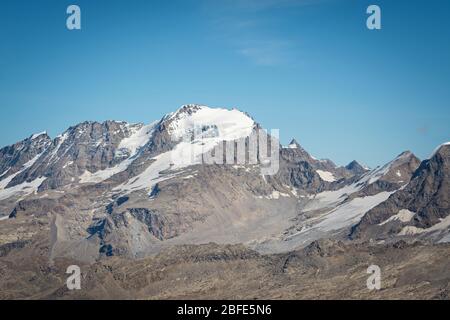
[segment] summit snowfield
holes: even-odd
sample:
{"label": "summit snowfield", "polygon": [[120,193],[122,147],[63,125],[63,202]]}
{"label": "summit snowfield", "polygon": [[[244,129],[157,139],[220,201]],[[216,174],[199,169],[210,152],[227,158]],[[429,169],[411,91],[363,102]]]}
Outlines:
{"label": "summit snowfield", "polygon": [[[223,109],[215,109],[204,106],[194,105],[186,105],[177,111],[166,116],[162,120],[161,125],[167,126],[167,132],[170,138],[176,145],[174,148],[153,158],[154,162],[142,173],[114,189],[116,191],[129,192],[142,189],[149,191],[157,183],[179,174],[181,169],[202,163],[202,156],[224,141],[234,141],[250,136],[255,127],[255,123],[250,117],[235,109],[231,110]],[[161,174],[166,171],[169,174]]]}
{"label": "summit snowfield", "polygon": [[212,134],[211,138],[219,139],[223,141],[235,140],[249,136],[254,128],[255,122],[246,114],[236,109],[231,110],[219,108],[211,108],[206,106],[194,105],[186,105],[177,111],[163,118],[164,121],[169,123],[169,133],[174,141],[178,141],[194,132],[203,131],[212,127],[213,131],[208,133]]}
{"label": "summit snowfield", "polygon": [[448,234],[434,232],[445,227],[448,215],[448,143],[439,147],[431,158],[422,162],[410,152],[404,152],[385,165],[370,170],[354,161],[344,167],[337,166],[330,160],[313,158],[295,139],[286,147],[278,146],[279,170],[273,175],[263,175],[261,169],[262,163],[250,161],[250,151],[246,151],[243,163],[239,162],[237,153],[222,164],[206,164],[204,158],[228,142],[244,141],[247,147],[254,132],[268,133],[246,113],[235,109],[212,108],[200,105],[186,105],[150,124],[131,124],[119,121],[84,122],[70,128],[53,140],[44,131],[11,146],[0,149],[0,240],[6,243],[17,236],[14,226],[21,225],[21,239],[31,242],[47,238],[51,260],[63,257],[91,263],[109,256],[143,257],[163,251],[170,247],[183,244],[197,245],[212,242],[220,244],[241,244],[264,253],[284,252],[307,246],[313,241],[325,238],[345,241],[372,240],[394,241],[399,238],[413,241],[418,236],[435,241],[446,241]]}
{"label": "summit snowfield", "polygon": [[[83,183],[100,183],[126,170],[134,161],[139,160],[141,149],[157,142],[152,139],[156,129],[161,132],[161,128],[168,126],[163,133],[169,136],[176,148],[160,154],[154,158],[155,162],[145,175],[144,179],[158,178],[160,172],[170,168],[177,169],[200,163],[202,154],[213,149],[221,141],[236,140],[250,135],[255,124],[251,118],[238,110],[214,109],[205,106],[187,105],[175,112],[165,116],[159,121],[155,121],[148,125],[138,124],[129,124],[124,122],[108,121],[104,123],[86,122],[71,128],[51,141],[46,133],[35,134],[30,138],[20,143],[28,143],[32,145],[36,139],[46,139],[46,144],[38,155],[19,172],[12,176],[6,167],[1,179],[10,178],[2,183],[6,185],[16,176],[24,172],[41,171],[43,177],[36,177],[34,185],[41,186],[36,179],[46,180],[45,176],[53,177],[63,172],[68,179],[59,179],[58,186],[70,184],[74,182]],[[202,141],[183,141],[195,133],[203,133]],[[39,168],[31,167],[38,161]],[[10,146],[1,150],[8,152]],[[11,190],[7,195],[15,195]],[[25,188],[16,188],[21,190]]]}

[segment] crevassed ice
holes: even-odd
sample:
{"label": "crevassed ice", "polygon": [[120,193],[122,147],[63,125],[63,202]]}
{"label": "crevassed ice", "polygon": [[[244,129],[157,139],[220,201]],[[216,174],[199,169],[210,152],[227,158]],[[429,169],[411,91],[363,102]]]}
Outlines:
{"label": "crevassed ice", "polygon": [[203,105],[200,109],[191,114],[185,114],[171,122],[169,131],[173,140],[176,141],[182,139],[187,132],[191,132],[196,126],[213,126],[217,127],[219,134],[219,138],[222,140],[234,140],[251,135],[254,125],[254,121],[244,113],[236,109],[230,110],[218,108],[210,108]]}

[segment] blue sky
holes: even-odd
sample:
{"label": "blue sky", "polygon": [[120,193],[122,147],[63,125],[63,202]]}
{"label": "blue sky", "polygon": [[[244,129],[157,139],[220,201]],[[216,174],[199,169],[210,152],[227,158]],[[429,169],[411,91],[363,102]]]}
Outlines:
{"label": "blue sky", "polygon": [[[327,157],[341,165],[356,159],[371,166],[385,163],[404,150],[410,150],[425,159],[437,145],[450,140],[450,2],[443,0],[426,1],[338,0],[90,0],[42,0],[38,1],[2,0],[0,7],[0,146],[11,144],[34,133],[47,130],[53,138],[71,125],[86,120],[124,120],[132,122],[151,122],[187,103],[198,103],[212,106],[237,107],[249,113],[266,128],[280,128],[281,141],[286,144],[293,136],[315,157]],[[66,7],[71,4],[80,5],[82,13],[82,31],[66,30]],[[366,8],[371,4],[378,4],[382,11],[382,30],[372,32],[366,28]]]}

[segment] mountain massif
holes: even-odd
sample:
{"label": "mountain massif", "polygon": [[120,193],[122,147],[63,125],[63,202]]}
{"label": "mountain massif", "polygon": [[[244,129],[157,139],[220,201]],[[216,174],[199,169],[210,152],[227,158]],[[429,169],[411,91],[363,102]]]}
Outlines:
{"label": "mountain massif", "polygon": [[[432,298],[448,298],[450,231],[450,143],[445,143],[437,148],[430,158],[422,161],[409,151],[403,152],[385,165],[370,169],[354,161],[343,167],[336,166],[331,160],[315,159],[294,139],[288,146],[281,145],[277,138],[244,112],[196,105],[187,105],[147,125],[113,121],[80,123],[52,140],[46,133],[35,134],[24,140],[0,150],[0,298],[138,298],[209,297],[213,282],[217,284],[216,298],[300,298],[327,297],[340,296],[330,285],[340,283],[339,276],[364,277],[357,272],[377,259],[386,265],[393,288],[376,297],[398,298],[411,293]],[[64,290],[64,266],[72,264],[83,265],[88,275],[89,290],[76,294]],[[300,292],[279,289],[293,279],[310,284],[312,273],[318,282],[318,287]],[[427,259],[435,264],[433,270],[441,275],[431,279],[426,271],[419,271],[418,262]],[[352,292],[353,282],[346,287],[348,297],[370,297],[362,288]],[[207,283],[201,278],[202,270],[208,270],[220,277]],[[234,278],[246,279],[248,286],[236,282],[228,292],[224,283]],[[271,292],[259,287],[256,276],[267,279]],[[395,265],[409,270],[409,276],[402,276],[391,269]],[[178,283],[171,291],[163,288],[175,279]],[[273,174],[264,174],[267,165],[277,167]],[[416,281],[419,285],[431,286],[420,293]],[[255,273],[241,271],[242,266]],[[221,269],[228,269],[220,279]],[[138,273],[143,282],[133,278]],[[214,163],[204,160],[213,157]]]}

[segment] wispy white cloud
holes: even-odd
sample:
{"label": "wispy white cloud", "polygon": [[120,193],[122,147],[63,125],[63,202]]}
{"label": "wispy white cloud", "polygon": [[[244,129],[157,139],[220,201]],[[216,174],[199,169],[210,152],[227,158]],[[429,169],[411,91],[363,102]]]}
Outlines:
{"label": "wispy white cloud", "polygon": [[215,29],[217,29],[221,41],[228,43],[232,50],[252,63],[261,66],[272,66],[288,64],[292,66],[295,62],[299,47],[298,39],[286,34],[271,32],[267,32],[267,30],[276,30],[282,28],[282,20],[271,14],[272,9],[278,9],[288,10],[290,8],[314,5],[328,0],[224,0],[220,1],[216,0],[205,0],[205,11],[209,15]]}
{"label": "wispy white cloud", "polygon": [[270,9],[278,7],[292,7],[314,5],[324,1],[325,0],[225,0],[225,3],[236,8],[241,9],[256,11]]}
{"label": "wispy white cloud", "polygon": [[262,66],[272,66],[281,65],[291,61],[291,53],[293,45],[289,42],[285,41],[271,40],[263,40],[265,41],[260,41],[245,43],[241,44],[239,50],[238,48],[236,52],[247,58],[255,64]]}

